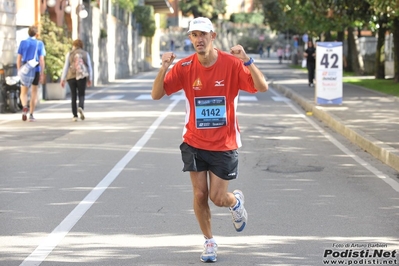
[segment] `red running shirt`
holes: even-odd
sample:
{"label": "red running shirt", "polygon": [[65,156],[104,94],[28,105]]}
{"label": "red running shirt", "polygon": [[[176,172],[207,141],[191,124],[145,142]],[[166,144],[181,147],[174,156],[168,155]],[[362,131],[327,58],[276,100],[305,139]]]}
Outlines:
{"label": "red running shirt", "polygon": [[218,50],[218,58],[215,64],[210,67],[205,67],[200,64],[196,53],[177,62],[166,75],[164,82],[164,88],[167,96],[184,89],[186,100],[186,111],[185,126],[183,132],[183,141],[192,146],[201,149],[213,151],[224,151],[238,149],[241,145],[240,132],[236,115],[239,91],[242,90],[252,93],[257,92],[249,70],[244,66],[242,61],[227,53]]}

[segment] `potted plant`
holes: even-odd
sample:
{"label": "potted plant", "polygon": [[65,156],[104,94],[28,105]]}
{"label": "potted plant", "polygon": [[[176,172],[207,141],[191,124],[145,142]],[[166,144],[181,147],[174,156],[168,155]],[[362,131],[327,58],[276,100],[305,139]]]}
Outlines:
{"label": "potted plant", "polygon": [[60,80],[62,73],[65,61],[65,55],[71,50],[72,44],[72,39],[68,36],[68,32],[63,28],[58,26],[53,22],[49,18],[48,14],[44,14],[41,19],[41,31],[40,36],[45,45],[46,54],[45,59],[45,67],[46,81],[44,85],[46,99],[65,99],[67,90],[67,88],[62,88],[60,84]]}

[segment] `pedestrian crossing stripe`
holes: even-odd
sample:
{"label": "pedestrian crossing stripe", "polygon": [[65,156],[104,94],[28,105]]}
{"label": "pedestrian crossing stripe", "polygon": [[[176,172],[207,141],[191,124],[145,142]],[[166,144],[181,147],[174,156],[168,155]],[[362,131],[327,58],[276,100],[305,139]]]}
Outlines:
{"label": "pedestrian crossing stripe", "polygon": [[239,101],[249,101],[253,102],[254,101],[258,101],[257,97],[255,96],[239,96]]}
{"label": "pedestrian crossing stripe", "polygon": [[108,96],[101,98],[104,100],[118,100],[123,98],[125,96],[123,95],[108,95]]}
{"label": "pedestrian crossing stripe", "polygon": [[134,99],[136,100],[152,100],[152,98],[151,94],[143,94],[139,95],[139,96]]}

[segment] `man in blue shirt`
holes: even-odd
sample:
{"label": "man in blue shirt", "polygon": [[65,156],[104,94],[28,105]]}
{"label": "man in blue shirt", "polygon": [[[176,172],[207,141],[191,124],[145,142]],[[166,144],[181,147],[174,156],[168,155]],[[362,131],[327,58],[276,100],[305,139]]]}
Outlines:
{"label": "man in blue shirt", "polygon": [[[36,39],[38,32],[38,26],[31,26],[28,30],[29,37],[25,40],[21,41],[18,49],[17,64],[18,69],[30,60],[34,59],[38,64],[35,68],[35,75],[33,81],[31,85],[31,94],[29,110],[29,121],[33,122],[35,120],[33,116],[37,100],[37,90],[39,82],[43,84],[45,66],[44,57],[46,54],[44,44],[43,42]],[[22,115],[22,120],[25,121],[27,120],[28,107],[27,108],[28,91],[31,84],[23,84],[23,80],[22,83],[20,97],[23,106]]]}

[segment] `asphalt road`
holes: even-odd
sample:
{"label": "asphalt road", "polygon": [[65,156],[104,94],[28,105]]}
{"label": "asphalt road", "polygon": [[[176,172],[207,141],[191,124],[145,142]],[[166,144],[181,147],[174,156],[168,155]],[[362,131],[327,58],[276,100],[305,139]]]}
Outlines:
{"label": "asphalt road", "polygon": [[[0,265],[200,265],[199,256],[202,251],[203,239],[193,213],[191,184],[187,172],[183,174],[179,148],[184,120],[185,102],[180,94],[157,101],[150,100],[150,90],[156,71],[139,74],[133,78],[88,90],[86,104],[86,120],[73,123],[69,100],[40,103],[35,123],[22,122],[19,114],[0,114]],[[249,219],[247,227],[242,233],[235,233],[228,210],[211,206],[213,213],[213,231],[219,246],[217,265],[331,265],[333,260],[342,260],[344,265],[398,265],[399,239],[399,193],[383,179],[398,183],[398,173],[361,150],[310,116],[306,116],[296,104],[283,97],[272,88],[266,94],[241,94],[238,109],[243,145],[240,151],[240,173],[238,179],[230,183],[230,191],[239,188],[244,192]],[[268,78],[279,79],[285,78],[276,60],[256,60]]]}

